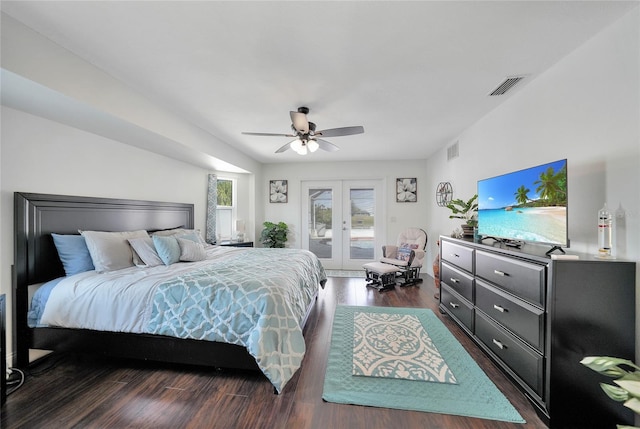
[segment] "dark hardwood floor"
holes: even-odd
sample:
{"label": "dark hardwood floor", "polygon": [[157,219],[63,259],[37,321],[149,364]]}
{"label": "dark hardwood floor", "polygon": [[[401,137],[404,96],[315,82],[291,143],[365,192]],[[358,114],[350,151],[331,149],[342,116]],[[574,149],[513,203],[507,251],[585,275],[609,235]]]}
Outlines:
{"label": "dark hardwood floor", "polygon": [[[280,395],[275,395],[272,386],[261,373],[216,370],[205,368],[119,360],[109,360],[85,355],[66,355],[50,357],[32,370],[24,385],[9,396],[2,409],[1,428],[345,428],[469,428],[473,429],[546,428],[527,399],[466,335],[450,320],[439,314],[434,296],[433,279],[425,276],[425,282],[418,287],[397,288],[393,291],[381,293],[365,287],[365,280],[361,278],[330,278],[325,289],[320,292],[316,306],[305,329],[307,352],[302,366]],[[441,319],[526,420],[525,425],[447,415],[328,403],[321,399],[334,311],[336,304],[395,307],[422,307],[432,309]]]}

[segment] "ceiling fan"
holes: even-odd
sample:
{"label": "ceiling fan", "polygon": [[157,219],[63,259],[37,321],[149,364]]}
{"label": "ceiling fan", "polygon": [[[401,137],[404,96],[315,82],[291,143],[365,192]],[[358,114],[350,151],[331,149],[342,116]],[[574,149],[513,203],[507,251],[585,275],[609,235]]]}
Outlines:
{"label": "ceiling fan", "polygon": [[275,153],[281,153],[291,148],[299,154],[304,155],[310,152],[314,152],[319,148],[326,151],[333,152],[337,151],[341,148],[333,144],[318,137],[336,137],[364,133],[364,128],[360,126],[345,127],[328,129],[320,131],[316,131],[316,124],[307,120],[307,115],[310,109],[307,107],[300,107],[295,111],[290,111],[290,115],[292,122],[292,134],[265,133],[243,132],[244,135],[266,136],[296,137],[296,139],[279,148]]}

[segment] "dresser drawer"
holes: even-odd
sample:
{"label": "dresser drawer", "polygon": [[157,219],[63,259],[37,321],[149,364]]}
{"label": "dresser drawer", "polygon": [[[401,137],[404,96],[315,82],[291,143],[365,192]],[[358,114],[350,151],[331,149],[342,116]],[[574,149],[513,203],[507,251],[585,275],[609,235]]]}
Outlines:
{"label": "dresser drawer", "polygon": [[447,261],[463,269],[472,274],[473,274],[473,259],[474,249],[463,246],[446,241],[442,241],[441,247],[442,252],[441,257],[443,261]]}
{"label": "dresser drawer", "polygon": [[492,254],[481,251],[476,251],[476,275],[490,282],[513,294],[539,306],[544,308],[545,275],[546,270],[544,265],[539,265],[515,259]]}
{"label": "dresser drawer", "polygon": [[474,311],[472,305],[454,292],[445,284],[441,284],[440,299],[440,303],[446,310],[446,311],[466,327],[471,332],[473,332],[473,322],[474,320],[473,315]]}
{"label": "dresser drawer", "polygon": [[447,263],[443,262],[440,277],[441,282],[445,283],[465,298],[471,302],[473,302],[473,290],[474,278],[470,275],[461,270],[455,268]]}
{"label": "dresser drawer", "polygon": [[543,352],[544,336],[544,314],[543,310],[505,293],[479,280],[476,285],[476,292],[475,303],[477,307],[538,350]]}
{"label": "dresser drawer", "polygon": [[475,311],[475,335],[499,358],[540,397],[542,397],[544,376],[543,371],[543,356],[520,341],[490,319],[480,311]]}

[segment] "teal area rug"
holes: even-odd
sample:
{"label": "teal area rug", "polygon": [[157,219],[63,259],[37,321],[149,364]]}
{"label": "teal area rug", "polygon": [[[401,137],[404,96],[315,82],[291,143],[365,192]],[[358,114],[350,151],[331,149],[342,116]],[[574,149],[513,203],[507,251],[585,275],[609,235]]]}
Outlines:
{"label": "teal area rug", "polygon": [[329,277],[346,277],[365,278],[366,276],[364,270],[358,270],[360,271],[352,270],[325,270],[326,275]]}
{"label": "teal area rug", "polygon": [[[330,402],[439,413],[519,423],[526,423],[518,412],[486,375],[430,309],[344,306],[337,306],[334,318],[333,329],[323,393],[323,400]],[[364,376],[353,374],[354,339],[355,319],[358,313],[376,313],[414,316],[419,320],[439,354],[455,377],[456,383],[446,382],[420,381],[408,379]]]}

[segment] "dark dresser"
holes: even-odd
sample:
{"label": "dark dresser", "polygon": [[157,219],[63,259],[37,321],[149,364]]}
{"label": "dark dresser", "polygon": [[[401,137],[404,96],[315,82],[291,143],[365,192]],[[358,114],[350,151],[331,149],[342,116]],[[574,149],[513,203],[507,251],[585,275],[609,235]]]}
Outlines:
{"label": "dark dresser", "polygon": [[621,404],[608,398],[599,386],[600,382],[611,383],[612,379],[600,375],[579,363],[585,356],[611,356],[635,360],[635,262],[616,260],[600,260],[583,254],[578,260],[552,259],[544,254],[545,250],[542,246],[525,245],[523,250],[513,249],[498,243],[492,245],[440,236],[440,276],[441,280],[440,309],[454,319],[462,328],[512,379],[521,389],[552,428],[615,428],[617,424],[633,424],[633,413]]}

